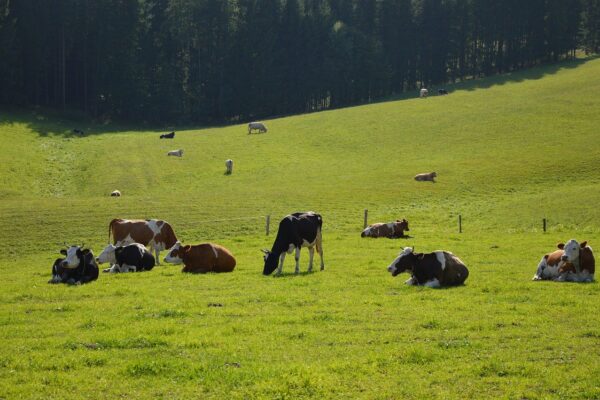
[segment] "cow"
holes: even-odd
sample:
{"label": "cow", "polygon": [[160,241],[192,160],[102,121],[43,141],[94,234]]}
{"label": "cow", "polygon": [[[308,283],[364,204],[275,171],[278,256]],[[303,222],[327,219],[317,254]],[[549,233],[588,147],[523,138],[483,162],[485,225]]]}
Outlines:
{"label": "cow", "polygon": [[77,135],[82,136],[84,135],[84,132],[82,130],[78,129],[73,129],[72,132]]}
{"label": "cow", "polygon": [[539,263],[535,274],[532,280],[550,280],[561,281],[584,282],[590,282],[594,280],[595,266],[595,261],[592,248],[587,245],[587,240],[579,244],[575,239],[571,239],[567,244],[560,243],[556,245],[558,249],[551,253],[543,256]]}
{"label": "cow", "polygon": [[118,190],[113,190],[115,191],[111,192],[110,196],[113,197],[119,197],[121,196],[121,192]]}
{"label": "cow", "polygon": [[56,259],[52,268],[52,277],[48,283],[65,283],[71,285],[78,285],[90,282],[96,280],[99,274],[99,270],[94,258],[92,251],[88,249],[83,249],[79,246],[71,246],[66,249],[63,249],[59,252],[66,257]]}
{"label": "cow", "polygon": [[181,149],[177,149],[179,150],[172,150],[167,153],[168,156],[173,156],[182,157],[183,155],[183,150]]}
{"label": "cow", "polygon": [[132,272],[147,271],[152,270],[155,265],[155,257],[148,251],[144,245],[137,243],[128,245],[122,246],[116,246],[109,244],[99,255],[96,259],[97,264],[110,263],[111,267],[102,271],[105,272],[109,272],[113,273],[134,271]]}
{"label": "cow", "polygon": [[233,160],[229,159],[225,161],[226,170],[225,174],[227,175],[231,175],[233,170]]}
{"label": "cow", "polygon": [[315,246],[320,257],[321,265],[321,270],[324,270],[323,252],[322,245],[322,216],[313,212],[301,212],[288,215],[281,220],[275,241],[272,247],[271,251],[265,250],[263,275],[269,275],[277,268],[276,276],[281,274],[286,253],[291,253],[295,248],[295,260],[296,262],[295,273],[299,274],[299,261],[300,251],[302,247],[308,247],[309,251],[309,259],[308,272],[312,271],[314,251]]}
{"label": "cow", "polygon": [[248,125],[248,134],[251,134],[253,130],[258,130],[260,134],[261,133],[266,133],[267,131],[267,129],[263,122],[250,122]]}
{"label": "cow", "polygon": [[389,265],[387,269],[394,277],[403,272],[410,271],[412,275],[405,283],[409,285],[420,285],[435,288],[462,285],[469,275],[469,271],[463,262],[457,257],[451,253],[446,251],[435,251],[427,254],[419,253],[415,253],[413,248],[408,247],[404,249],[394,261]]}
{"label": "cow", "polygon": [[434,178],[437,177],[437,173],[436,172],[432,172],[430,173],[425,173],[417,174],[414,178],[415,181],[431,181],[432,183],[436,183],[435,182]]}
{"label": "cow", "polygon": [[421,90],[420,88],[419,97],[422,98],[426,98],[428,95],[428,89],[424,88],[422,88]]}
{"label": "cow", "polygon": [[113,219],[109,224],[108,244],[112,233],[114,246],[123,246],[127,244],[139,243],[145,246],[149,246],[155,253],[156,264],[159,265],[159,252],[170,248],[178,241],[170,224],[165,221],[153,219],[151,220],[135,220]]}
{"label": "cow", "polygon": [[162,134],[160,135],[160,139],[173,139],[175,136],[175,132],[171,132],[167,134]]}
{"label": "cow", "polygon": [[401,220],[396,220],[395,222],[385,223],[380,223],[372,224],[362,231],[361,237],[372,237],[377,238],[379,237],[396,238],[404,237],[404,231],[409,231],[408,221],[405,219]]}
{"label": "cow", "polygon": [[196,245],[187,245],[183,246],[178,240],[174,246],[170,248],[167,255],[164,259],[165,262],[175,264],[185,264],[181,272],[194,273],[203,273],[214,272],[218,273],[227,272],[232,272],[236,265],[236,260],[230,251],[224,247],[217,244],[209,243],[204,243]]}
{"label": "cow", "polygon": [[438,89],[438,95],[448,95],[448,91],[447,90],[442,88],[443,89]]}

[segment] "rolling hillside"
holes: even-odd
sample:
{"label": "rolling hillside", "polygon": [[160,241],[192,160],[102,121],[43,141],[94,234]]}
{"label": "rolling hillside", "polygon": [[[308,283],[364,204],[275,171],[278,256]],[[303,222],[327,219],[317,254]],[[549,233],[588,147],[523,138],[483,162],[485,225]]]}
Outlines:
{"label": "rolling hillside", "polygon": [[[158,140],[161,131],[94,125],[47,116],[40,112],[0,112],[0,223],[5,250],[0,255],[4,289],[0,293],[0,398],[225,398],[599,398],[600,318],[594,308],[600,299],[597,283],[583,285],[530,282],[541,255],[572,236],[600,248],[600,59],[590,58],[448,87],[451,95],[390,101],[334,111],[267,120],[268,134],[248,135],[245,125],[177,131],[175,140]],[[166,219],[184,243],[217,242],[229,248],[238,259],[238,268],[231,275],[183,276],[175,266],[160,266],[150,273],[106,276],[85,287],[47,286],[51,265],[63,243],[84,243],[98,254],[107,241],[107,224],[113,217]],[[263,278],[260,249],[271,246],[278,220],[289,212],[314,209],[324,216],[325,272]],[[462,257],[472,271],[465,287],[437,291],[403,286],[404,276],[392,279],[384,269],[404,245],[423,251],[447,249]],[[370,223],[405,217],[410,221],[410,240],[360,240],[364,209],[369,209]],[[437,171],[437,184],[413,181],[415,173]],[[166,156],[166,151],[181,148],[186,152],[181,159]],[[233,158],[234,174],[226,177],[224,161]],[[271,236],[264,237],[265,215],[271,215]],[[283,272],[293,272],[293,257],[288,257]],[[73,127],[85,130],[85,137],[71,135]],[[459,213],[463,219],[463,234],[456,232]],[[122,198],[107,197],[114,188],[122,191]],[[301,270],[306,271],[307,253],[302,251]],[[548,218],[548,233],[542,233],[542,218]]]}

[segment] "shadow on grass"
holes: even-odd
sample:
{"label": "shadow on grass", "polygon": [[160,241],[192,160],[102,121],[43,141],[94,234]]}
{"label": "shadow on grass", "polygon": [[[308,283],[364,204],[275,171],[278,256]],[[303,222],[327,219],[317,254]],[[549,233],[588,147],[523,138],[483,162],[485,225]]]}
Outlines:
{"label": "shadow on grass", "polygon": [[315,270],[314,268],[312,271],[302,271],[297,274],[294,272],[283,272],[279,275],[277,275],[273,274],[272,277],[277,279],[292,278],[302,276],[306,276],[314,274],[320,271],[319,270],[319,269]]}

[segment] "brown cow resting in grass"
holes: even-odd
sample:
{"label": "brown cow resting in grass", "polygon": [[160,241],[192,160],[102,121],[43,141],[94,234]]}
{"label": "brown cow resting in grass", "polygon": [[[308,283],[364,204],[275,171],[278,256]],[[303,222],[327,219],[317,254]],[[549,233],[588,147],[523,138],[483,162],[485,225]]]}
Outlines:
{"label": "brown cow resting in grass", "polygon": [[183,272],[196,273],[219,272],[232,272],[236,265],[236,260],[229,250],[219,245],[210,243],[206,243],[195,245],[188,245],[184,246],[178,241],[169,251],[167,255],[164,259],[165,262],[175,264],[184,264]]}
{"label": "brown cow resting in grass", "polygon": [[385,223],[380,223],[372,224],[362,231],[361,237],[372,237],[376,238],[380,237],[395,238],[399,238],[404,237],[404,231],[409,231],[408,221],[405,219],[401,220],[396,220],[395,222]]}
{"label": "brown cow resting in grass", "polygon": [[434,178],[437,177],[437,173],[436,172],[432,172],[430,173],[422,173],[415,176],[414,179],[417,181],[430,181],[434,183],[436,183],[435,182]]}

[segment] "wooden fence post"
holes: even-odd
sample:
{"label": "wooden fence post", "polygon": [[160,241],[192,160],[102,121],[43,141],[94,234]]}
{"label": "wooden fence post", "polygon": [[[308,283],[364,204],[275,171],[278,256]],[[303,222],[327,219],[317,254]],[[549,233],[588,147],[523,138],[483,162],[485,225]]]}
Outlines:
{"label": "wooden fence post", "polygon": [[543,220],[543,231],[546,232],[547,225],[547,221],[545,217]]}
{"label": "wooden fence post", "polygon": [[365,209],[364,212],[364,224],[363,228],[364,230],[367,226],[368,216],[368,209]]}
{"label": "wooden fence post", "polygon": [[459,231],[459,233],[462,233],[462,217],[460,214],[458,217]]}
{"label": "wooden fence post", "polygon": [[267,215],[266,218],[266,233],[267,237],[269,235],[270,225],[270,215]]}

